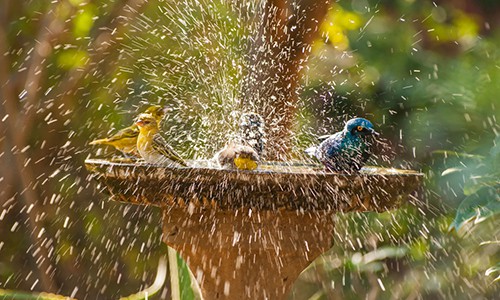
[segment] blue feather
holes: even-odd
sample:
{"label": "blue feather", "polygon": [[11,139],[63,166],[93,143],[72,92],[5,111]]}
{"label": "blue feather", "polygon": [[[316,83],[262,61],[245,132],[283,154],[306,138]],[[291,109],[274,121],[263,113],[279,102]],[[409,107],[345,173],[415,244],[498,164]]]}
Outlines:
{"label": "blue feather", "polygon": [[329,171],[359,171],[371,155],[371,144],[367,137],[373,135],[378,135],[374,129],[371,122],[363,118],[356,118],[348,121],[343,130],[330,136],[321,142],[318,146],[314,146],[307,149],[306,153],[317,158],[325,167]]}

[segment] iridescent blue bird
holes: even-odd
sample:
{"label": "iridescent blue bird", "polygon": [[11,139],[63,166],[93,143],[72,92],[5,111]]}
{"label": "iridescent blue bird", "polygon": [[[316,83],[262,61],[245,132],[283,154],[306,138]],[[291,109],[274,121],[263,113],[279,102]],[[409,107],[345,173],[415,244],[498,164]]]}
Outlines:
{"label": "iridescent blue bird", "polygon": [[324,139],[319,145],[308,148],[305,152],[311,156],[316,157],[325,167],[327,171],[340,172],[356,172],[360,170],[372,154],[371,143],[367,138],[373,135],[378,135],[371,122],[363,118],[353,118],[346,123],[343,130],[332,135],[319,137]]}

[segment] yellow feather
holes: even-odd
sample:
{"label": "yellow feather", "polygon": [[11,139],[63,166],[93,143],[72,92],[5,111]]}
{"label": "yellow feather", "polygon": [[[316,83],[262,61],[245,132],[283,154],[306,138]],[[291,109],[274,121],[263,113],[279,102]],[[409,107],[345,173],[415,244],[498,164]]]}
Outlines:
{"label": "yellow feather", "polygon": [[241,170],[255,170],[257,167],[257,162],[249,158],[236,157],[235,159],[234,157],[234,162],[237,168]]}
{"label": "yellow feather", "polygon": [[[98,139],[93,141],[88,144],[91,145],[109,145],[115,147],[116,149],[125,153],[131,154],[138,155],[137,146],[137,137],[139,134],[139,128],[134,124],[130,126],[120,130],[109,138]],[[145,113],[150,114],[155,120],[159,125],[165,114],[165,110],[162,106],[158,105],[153,105],[146,109]]]}

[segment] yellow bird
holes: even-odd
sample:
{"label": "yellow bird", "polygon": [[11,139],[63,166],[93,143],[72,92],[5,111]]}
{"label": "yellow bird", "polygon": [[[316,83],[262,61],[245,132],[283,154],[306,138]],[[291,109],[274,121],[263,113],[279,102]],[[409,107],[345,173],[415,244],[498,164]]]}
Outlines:
{"label": "yellow bird", "polygon": [[[130,126],[120,130],[109,138],[95,140],[89,143],[91,145],[109,145],[114,147],[125,154],[130,154],[136,156],[140,155],[137,150],[137,138],[139,134],[139,128],[135,123]],[[154,118],[159,126],[164,117],[166,113],[166,108],[159,105],[154,105],[147,108],[144,113],[149,114]]]}
{"label": "yellow bird", "polygon": [[159,164],[173,166],[187,166],[187,163],[176,153],[172,147],[168,145],[163,137],[159,133],[159,128],[156,119],[149,114],[143,113],[138,116],[135,124],[139,127],[139,134],[137,138],[137,149],[141,156],[146,162],[154,164]]}
{"label": "yellow bird", "polygon": [[216,161],[219,163],[220,167],[228,169],[249,170],[254,170],[258,167],[259,156],[253,148],[249,146],[238,144],[233,142],[228,144],[225,148],[218,152],[215,156]]}

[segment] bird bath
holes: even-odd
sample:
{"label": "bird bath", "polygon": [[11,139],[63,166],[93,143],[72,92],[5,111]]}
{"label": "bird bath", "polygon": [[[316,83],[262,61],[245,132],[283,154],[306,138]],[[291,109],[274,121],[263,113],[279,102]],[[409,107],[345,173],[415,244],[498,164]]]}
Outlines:
{"label": "bird bath", "polygon": [[325,172],[313,165],[266,163],[260,165],[258,171],[236,171],[212,168],[207,162],[195,161],[197,167],[183,168],[160,167],[141,163],[124,163],[89,158],[85,163],[87,168],[101,185],[112,195],[112,199],[129,203],[158,206],[163,210],[163,241],[178,252],[184,258],[200,286],[204,299],[283,299],[298,276],[312,261],[331,247],[333,242],[334,214],[338,212],[361,211],[373,211],[382,212],[399,207],[406,197],[418,187],[423,174],[411,171],[365,167],[360,173],[350,175]]}

